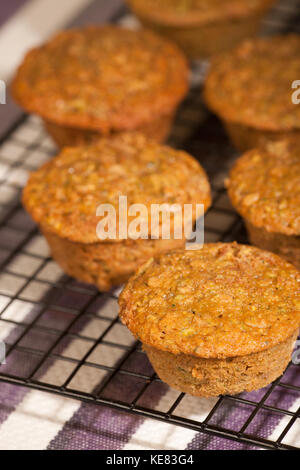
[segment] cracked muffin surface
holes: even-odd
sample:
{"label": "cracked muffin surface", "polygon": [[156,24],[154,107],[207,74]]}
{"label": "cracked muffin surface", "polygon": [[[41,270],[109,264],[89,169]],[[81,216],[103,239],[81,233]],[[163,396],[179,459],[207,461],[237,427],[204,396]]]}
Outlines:
{"label": "cracked muffin surface", "polygon": [[263,148],[249,151],[239,158],[230,172],[230,177],[226,183],[231,201],[241,215],[257,227],[263,227],[269,232],[281,233],[288,235],[300,235],[300,145],[298,141],[294,140],[270,143]]}
{"label": "cracked muffin surface", "polygon": [[67,30],[58,34],[45,44],[29,52],[17,72],[12,88],[14,97],[27,111],[37,113],[45,119],[60,125],[99,130],[106,132],[113,130],[133,129],[153,120],[153,114],[166,115],[171,114],[188,90],[188,67],[185,59],[178,47],[149,31],[142,30],[134,31],[111,25],[109,26],[91,26],[80,29]]}
{"label": "cracked muffin surface", "polygon": [[177,355],[184,354],[201,358],[212,358],[221,359],[247,355],[269,349],[291,337],[300,326],[300,273],[291,265],[274,254],[246,245],[216,243],[204,245],[202,249],[190,251],[179,250],[150,260],[130,279],[119,299],[121,320],[142,343],[157,349]]}
{"label": "cracked muffin surface", "polygon": [[[195,203],[204,204],[205,211],[211,204],[210,187],[206,174],[199,163],[185,152],[157,144],[138,133],[128,133],[113,137],[100,139],[97,144],[89,146],[64,148],[57,157],[52,159],[31,175],[23,193],[23,203],[35,221],[45,230],[74,242],[90,243],[99,242],[96,230],[100,217],[97,213],[97,207],[101,204],[109,204],[115,209],[118,229],[119,213],[119,196],[127,196],[127,207],[136,204],[143,204],[151,215],[151,204],[180,204],[181,208],[185,204],[192,204],[195,210]],[[120,241],[117,230],[116,240],[109,241]],[[150,233],[151,226],[149,222],[148,227]]]}

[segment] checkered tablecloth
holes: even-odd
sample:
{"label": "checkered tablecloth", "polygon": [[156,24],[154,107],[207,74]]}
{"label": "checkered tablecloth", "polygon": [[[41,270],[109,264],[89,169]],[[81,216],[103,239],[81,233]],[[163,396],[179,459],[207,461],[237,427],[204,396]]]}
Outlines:
{"label": "checkered tablecloth", "polygon": [[[36,379],[54,385],[61,385],[72,370],[72,360],[77,361],[85,355],[91,342],[102,335],[107,343],[97,345],[89,359],[91,363],[103,365],[102,369],[83,366],[75,375],[71,384],[74,389],[90,393],[106,378],[105,368],[114,367],[124,352],[122,348],[133,345],[134,339],[118,321],[117,291],[103,297],[98,297],[94,287],[83,285],[65,277],[58,267],[48,256],[48,249],[42,236],[38,234],[34,225],[18,205],[14,211],[5,212],[18,200],[29,171],[39,166],[55,151],[51,142],[42,129],[38,118],[28,118],[0,146],[0,207],[3,212],[0,224],[0,264],[5,263],[5,270],[0,273],[0,339],[10,345],[20,338],[18,351],[14,351],[0,368],[0,371],[23,377],[36,369]],[[124,412],[108,407],[85,403],[61,396],[1,382],[0,387],[0,449],[122,449],[126,450],[155,449],[163,450],[204,449],[245,449],[254,447],[231,440],[202,433],[190,429]],[[11,0],[0,5],[0,77],[8,81],[16,64],[27,48],[40,41],[57,28],[72,21],[81,10],[89,7],[93,0]],[[300,408],[300,394],[293,389],[274,387],[243,395],[241,403],[225,398],[211,418],[210,424],[238,432],[253,412],[253,403],[259,403],[267,390],[271,390],[266,401],[247,428],[247,434],[271,440],[277,439],[291,418],[291,413]],[[206,168],[211,177],[216,201],[213,209],[206,218],[206,241],[216,241],[234,225],[236,219],[225,193],[219,190],[234,156],[225,139],[216,146],[215,125],[192,97],[190,106],[182,120],[190,122],[189,133],[193,135],[193,123],[200,121],[207,122],[202,135],[190,139],[188,151],[205,160]],[[117,374],[104,392],[112,399],[131,400],[140,384],[129,372],[138,372],[151,375],[153,371],[146,357],[141,350],[136,348],[122,367],[130,374]],[[141,397],[140,406],[166,412],[180,394],[159,381],[153,383],[146,394]],[[209,416],[218,399],[206,399],[184,396],[176,409],[177,416],[200,422]],[[54,354],[38,369],[39,357],[27,351],[47,351],[54,343],[54,331],[56,336],[72,323],[72,328],[55,347]],[[300,426],[298,418],[285,437],[284,443],[300,447]],[[292,365],[283,379],[289,384],[300,385],[299,368]],[[174,145],[180,143],[182,129],[179,121],[173,140]],[[204,70],[202,65],[194,69],[193,79],[196,83]],[[107,0],[111,8],[119,8],[120,0]],[[87,315],[74,319],[74,312],[86,309]],[[56,307],[41,310],[41,304],[46,300]],[[121,22],[132,25],[133,19],[126,15]],[[27,326],[33,321],[36,327],[27,331]],[[282,413],[272,411],[272,407],[282,409]],[[221,169],[216,173],[211,170],[217,166]],[[225,161],[219,162],[221,151]],[[198,148],[203,137],[201,153]]]}

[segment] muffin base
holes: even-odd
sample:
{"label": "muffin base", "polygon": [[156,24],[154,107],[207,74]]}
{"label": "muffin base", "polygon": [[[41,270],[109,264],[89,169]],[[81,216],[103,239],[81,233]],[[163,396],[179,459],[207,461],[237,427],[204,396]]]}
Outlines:
{"label": "muffin base", "polygon": [[255,226],[248,221],[244,221],[246,226],[250,242],[254,245],[262,249],[270,251],[275,253],[285,259],[289,262],[294,265],[300,270],[300,236],[295,236],[277,233],[269,232],[263,228]]}
{"label": "muffin base", "polygon": [[152,257],[169,250],[183,248],[185,244],[185,240],[132,240],[130,239],[119,242],[100,242],[87,244],[75,242],[62,238],[43,229],[42,231],[49,245],[51,252],[53,258],[67,274],[83,282],[94,284],[102,291],[107,291],[114,287],[124,283],[138,268],[142,264]]}
{"label": "muffin base", "polygon": [[[45,129],[59,147],[89,144],[93,143],[104,135],[103,133],[93,130],[59,125],[51,121],[43,120]],[[174,118],[174,114],[158,117],[149,123],[136,129],[132,129],[132,131],[137,131],[141,132],[148,137],[159,143],[164,142],[168,137],[170,133]]]}
{"label": "muffin base", "polygon": [[300,130],[282,131],[267,131],[261,130],[248,126],[241,124],[234,123],[230,121],[224,121],[224,125],[232,143],[239,151],[244,152],[248,150],[262,146],[271,141],[282,140],[292,138],[300,138]]}
{"label": "muffin base", "polygon": [[244,39],[254,37],[259,30],[262,18],[266,12],[260,12],[254,15],[237,19],[232,19],[208,24],[190,25],[185,25],[159,24],[148,17],[143,16],[140,12],[134,11],[144,27],[152,29],[161,35],[166,37],[179,45],[190,59],[194,59],[207,58],[230,49],[240,42]]}
{"label": "muffin base", "polygon": [[159,350],[148,345],[142,344],[155,371],[162,381],[166,382],[170,386],[175,389],[195,396],[206,397],[213,397],[228,394],[233,395],[244,392],[248,392],[259,389],[269,384],[281,375],[284,371],[289,363],[296,338],[298,334],[298,329],[294,334],[285,341],[267,350],[249,355],[224,359],[208,359],[200,358],[183,354],[175,355],[168,352]]}

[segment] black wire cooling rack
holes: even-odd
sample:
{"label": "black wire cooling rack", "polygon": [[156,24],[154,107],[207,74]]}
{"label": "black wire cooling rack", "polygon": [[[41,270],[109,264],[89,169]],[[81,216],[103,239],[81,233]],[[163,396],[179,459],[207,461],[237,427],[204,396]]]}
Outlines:
{"label": "black wire cooling rack", "polygon": [[[206,435],[238,441],[245,448],[287,449],[300,448],[300,426],[298,440],[294,430],[300,423],[300,368],[292,362],[283,376],[261,391],[232,396],[223,396],[213,400],[196,399],[168,389],[156,376],[140,346],[118,320],[117,291],[102,295],[92,286],[79,283],[63,274],[49,256],[47,247],[36,227],[21,207],[20,194],[28,173],[39,166],[55,152],[53,145],[44,132],[38,118],[22,116],[2,139],[0,149],[0,336],[6,345],[6,363],[0,366],[0,381],[16,384],[53,393],[91,403],[104,405],[188,428]],[[236,156],[219,122],[202,105],[200,88],[206,64],[195,64],[190,94],[181,108],[169,144],[185,149],[197,158],[208,172],[213,190],[214,203],[205,219],[205,241],[247,241],[242,221],[232,209],[224,189],[224,179]],[[299,30],[299,2],[284,1],[265,25],[265,33]],[[190,400],[190,410],[197,411],[199,404],[204,408],[203,417],[182,411],[186,400]],[[121,13],[119,21],[132,24],[132,17]],[[277,436],[269,433],[280,421],[281,425]]]}

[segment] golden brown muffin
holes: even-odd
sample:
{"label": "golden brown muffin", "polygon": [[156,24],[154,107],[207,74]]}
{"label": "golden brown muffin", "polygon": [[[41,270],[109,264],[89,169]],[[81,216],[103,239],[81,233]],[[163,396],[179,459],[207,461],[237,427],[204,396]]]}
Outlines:
{"label": "golden brown muffin", "polygon": [[230,177],[227,182],[228,192],[233,205],[244,219],[249,233],[249,238],[253,244],[276,253],[283,257],[300,269],[300,140],[269,143],[263,148],[253,150],[246,153],[238,159],[230,173]]}
{"label": "golden brown muffin", "polygon": [[255,35],[260,26],[262,17],[273,4],[275,0],[163,0],[126,0],[129,5],[144,25],[173,40],[187,53],[190,58],[204,58],[231,48],[242,40]]}
{"label": "golden brown muffin", "polygon": [[159,377],[178,390],[199,396],[215,396],[255,390],[268,384],[282,374],[290,360],[293,347],[300,325],[300,274],[294,267],[274,254],[250,246],[218,243],[204,245],[202,249],[194,251],[179,250],[149,260],[130,280],[120,296],[120,316],[122,321],[142,343]]}
{"label": "golden brown muffin", "polygon": [[[106,290],[125,281],[137,268],[149,258],[159,253],[184,246],[185,242],[184,238],[175,238],[165,239],[159,234],[157,239],[146,238],[142,239],[124,238],[119,232],[119,196],[127,196],[127,208],[134,204],[144,204],[150,213],[151,204],[190,204],[203,203],[206,210],[211,202],[209,185],[205,172],[195,159],[184,152],[160,145],[137,133],[129,133],[111,137],[103,138],[93,145],[80,147],[66,148],[55,158],[44,165],[31,175],[23,194],[23,205],[39,225],[49,244],[54,258],[68,274],[80,280],[96,284],[100,290]],[[96,230],[101,217],[96,215],[99,204],[110,204],[116,211],[117,228],[115,238],[99,239]],[[149,220],[147,236],[152,234]],[[128,216],[128,226],[132,219]],[[176,220],[171,218],[171,224]]]}
{"label": "golden brown muffin", "polygon": [[299,138],[300,120],[300,107],[294,104],[292,98],[293,93],[292,84],[300,74],[300,64],[299,60],[300,46],[300,35],[292,35],[278,36],[267,39],[258,39],[245,42],[233,51],[218,57],[213,62],[206,81],[205,90],[205,97],[207,104],[223,121],[234,144],[242,151],[257,147],[265,141],[281,139],[292,136]]}
{"label": "golden brown muffin", "polygon": [[12,89],[16,101],[29,112],[36,113],[42,117],[48,130],[58,145],[63,146],[91,142],[100,136],[123,131],[138,130],[158,141],[164,140],[169,132],[177,106],[186,94],[188,87],[188,68],[185,58],[176,46],[149,31],[133,31],[111,25],[97,27],[93,26],[61,32],[44,45],[30,51],[19,68],[13,82]]}

